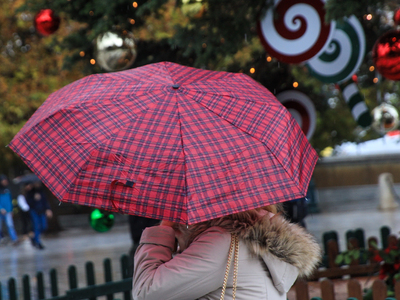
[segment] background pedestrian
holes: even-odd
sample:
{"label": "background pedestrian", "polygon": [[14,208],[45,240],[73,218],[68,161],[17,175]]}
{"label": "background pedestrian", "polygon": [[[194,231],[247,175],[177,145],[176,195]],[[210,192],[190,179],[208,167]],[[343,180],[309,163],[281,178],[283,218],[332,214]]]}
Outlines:
{"label": "background pedestrian", "polygon": [[14,227],[13,216],[13,209],[12,198],[11,193],[8,187],[9,183],[7,176],[1,173],[0,178],[0,233],[2,230],[2,225],[4,221],[8,229],[8,233],[13,245],[18,245],[18,238]]}
{"label": "background pedestrian", "polygon": [[41,183],[38,182],[33,184],[32,188],[27,192],[27,202],[30,208],[30,213],[32,221],[33,226],[34,236],[31,240],[33,246],[39,249],[45,249],[41,241],[40,236],[48,227],[47,218],[51,218],[53,215],[47,200]]}

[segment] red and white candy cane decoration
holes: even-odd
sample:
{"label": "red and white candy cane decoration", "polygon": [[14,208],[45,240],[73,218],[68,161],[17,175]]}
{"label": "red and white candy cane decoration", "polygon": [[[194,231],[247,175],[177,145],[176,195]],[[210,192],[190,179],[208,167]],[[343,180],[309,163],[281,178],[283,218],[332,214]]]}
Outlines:
{"label": "red and white candy cane decoration", "polygon": [[320,53],[325,48],[333,33],[335,26],[334,20],[329,25],[324,22],[325,15],[324,2],[320,0],[275,0],[275,15],[273,8],[268,9],[264,17],[258,22],[258,30],[261,41],[269,54],[286,63],[300,63],[306,61]]}
{"label": "red and white candy cane decoration", "polygon": [[310,140],[316,128],[316,110],[314,104],[308,96],[301,92],[293,90],[287,90],[279,93],[276,97],[288,110],[299,125],[306,137]]}

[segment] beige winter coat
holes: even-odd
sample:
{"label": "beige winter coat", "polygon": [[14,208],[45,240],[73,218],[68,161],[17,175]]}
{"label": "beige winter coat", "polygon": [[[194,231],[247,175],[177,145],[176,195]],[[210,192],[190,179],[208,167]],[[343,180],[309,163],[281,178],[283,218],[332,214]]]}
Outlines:
{"label": "beige winter coat", "polygon": [[[220,299],[221,291],[227,262],[231,236],[226,230],[219,227],[211,227],[197,237],[187,249],[181,253],[173,256],[173,250],[175,239],[173,228],[166,226],[147,227],[143,233],[140,244],[135,255],[135,261],[132,296],[134,300],[145,299],[150,300],[185,299],[189,300],[200,299]],[[279,215],[271,219],[266,216],[250,228],[246,228],[239,232],[240,241],[239,246],[239,261],[236,300],[264,299],[271,300],[286,300],[286,294],[296,279],[298,275],[305,276],[310,275],[320,260],[320,248],[311,236],[299,226],[287,222]],[[225,299],[232,299],[232,283],[233,267],[232,265],[228,281]]]}

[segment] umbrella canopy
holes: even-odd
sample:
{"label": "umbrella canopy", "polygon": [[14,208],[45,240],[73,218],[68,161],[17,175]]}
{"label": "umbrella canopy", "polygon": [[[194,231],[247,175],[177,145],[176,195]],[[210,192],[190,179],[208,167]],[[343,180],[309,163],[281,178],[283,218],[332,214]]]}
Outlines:
{"label": "umbrella canopy", "polygon": [[10,143],[9,147],[14,150],[59,200],[129,214],[190,224],[284,201],[304,197],[318,156],[291,115],[267,89],[246,75],[197,69],[167,62],[162,62],[120,72],[91,75],[72,83],[52,94],[35,113]]}
{"label": "umbrella canopy", "polygon": [[40,182],[40,179],[37,177],[38,176],[32,173],[30,173],[28,174],[22,175],[14,178],[13,181],[14,184],[26,184]]}

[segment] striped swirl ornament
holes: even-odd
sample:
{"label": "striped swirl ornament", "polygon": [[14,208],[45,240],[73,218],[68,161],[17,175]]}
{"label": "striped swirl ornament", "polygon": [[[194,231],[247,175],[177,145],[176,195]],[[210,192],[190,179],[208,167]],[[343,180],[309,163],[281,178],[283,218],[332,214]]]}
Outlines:
{"label": "striped swirl ornament", "polygon": [[337,22],[332,39],[329,44],[329,45],[322,54],[309,60],[307,64],[310,74],[325,83],[338,83],[343,82],[351,78],[356,72],[360,66],[365,55],[366,47],[366,43],[364,31],[359,21],[355,16],[351,16],[351,17],[344,19],[343,22]]}
{"label": "striped swirl ornament", "polygon": [[316,110],[314,105],[311,99],[305,94],[301,92],[294,90],[288,90],[279,93],[276,97],[288,110],[299,125],[303,132],[306,136],[309,141],[313,135],[316,128]]}
{"label": "striped swirl ornament", "polygon": [[332,21],[329,25],[325,23],[325,15],[324,2],[320,0],[275,0],[275,8],[268,9],[264,17],[258,23],[258,31],[260,39],[267,52],[282,62],[296,64],[306,61],[322,52],[327,45],[333,34],[336,22]]}
{"label": "striped swirl ornament", "polygon": [[372,117],[370,112],[362,96],[359,91],[358,87],[354,81],[351,80],[346,82],[339,85],[342,92],[343,97],[351,110],[353,117],[361,127],[369,127],[372,123]]}

